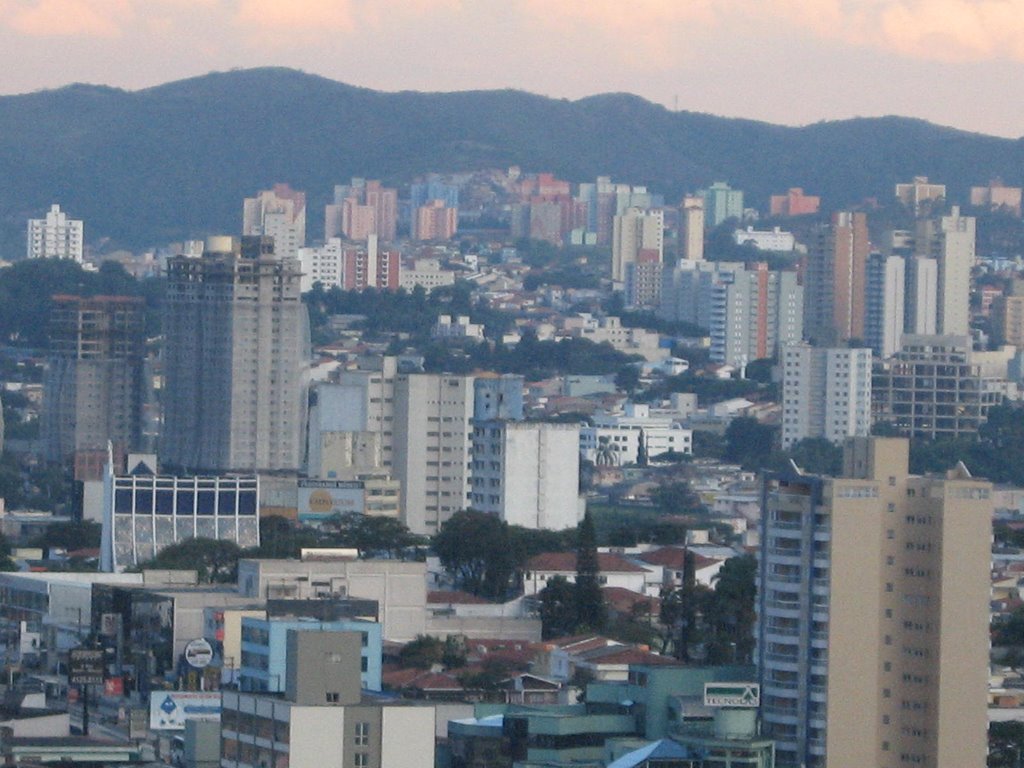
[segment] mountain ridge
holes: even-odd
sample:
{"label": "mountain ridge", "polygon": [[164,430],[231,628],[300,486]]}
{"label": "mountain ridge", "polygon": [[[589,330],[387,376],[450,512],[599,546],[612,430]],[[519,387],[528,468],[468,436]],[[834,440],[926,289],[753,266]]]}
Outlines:
{"label": "mountain ridge", "polygon": [[746,191],[750,204],[763,207],[769,195],[795,185],[822,196],[824,208],[835,209],[871,197],[890,197],[893,183],[923,174],[949,186],[952,199],[963,199],[969,186],[999,176],[1009,185],[1023,182],[1024,140],[1004,139],[897,116],[826,121],[795,127],[688,111],[675,112],[628,93],[598,94],[575,100],[555,99],[514,89],[444,92],[376,91],[283,67],[223,71],[131,91],[101,85],[73,84],[52,90],[0,98],[0,258],[19,258],[23,252],[25,219],[41,215],[52,201],[86,223],[86,240],[141,247],[240,227],[242,199],[281,180],[307,192],[310,237],[319,235],[322,208],[335,184],[357,175],[400,184],[419,174],[518,165],[527,171],[549,171],[577,183],[608,174],[618,181],[643,184],[673,200],[717,179]]}

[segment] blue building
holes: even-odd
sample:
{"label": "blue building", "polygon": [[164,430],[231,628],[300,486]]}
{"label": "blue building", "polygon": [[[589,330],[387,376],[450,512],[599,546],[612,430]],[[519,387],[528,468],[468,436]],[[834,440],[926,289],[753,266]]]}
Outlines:
{"label": "blue building", "polygon": [[239,675],[239,690],[250,692],[284,692],[286,684],[287,634],[289,630],[321,632],[358,632],[362,634],[361,660],[361,683],[363,690],[381,691],[382,636],[380,623],[356,619],[328,621],[306,618],[275,618],[265,619],[246,617],[241,620],[241,667]]}

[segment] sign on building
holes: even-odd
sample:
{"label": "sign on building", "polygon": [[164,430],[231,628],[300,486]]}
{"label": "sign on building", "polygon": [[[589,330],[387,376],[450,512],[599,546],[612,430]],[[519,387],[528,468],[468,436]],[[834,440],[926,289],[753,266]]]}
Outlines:
{"label": "sign on building", "polygon": [[70,685],[102,685],[104,681],[105,667],[103,649],[74,648],[69,651],[69,674],[68,679]]}
{"label": "sign on building", "polygon": [[757,683],[706,683],[704,689],[704,706],[711,707],[757,708],[760,704],[760,689]]}
{"label": "sign on building", "polygon": [[297,496],[298,520],[303,521],[318,521],[337,515],[344,515],[353,513],[362,514],[364,510],[364,483],[357,481],[313,480],[302,480],[298,481]]}
{"label": "sign on building", "polygon": [[184,730],[186,720],[196,720],[219,721],[221,712],[221,694],[217,692],[155,691],[150,694],[150,730]]}

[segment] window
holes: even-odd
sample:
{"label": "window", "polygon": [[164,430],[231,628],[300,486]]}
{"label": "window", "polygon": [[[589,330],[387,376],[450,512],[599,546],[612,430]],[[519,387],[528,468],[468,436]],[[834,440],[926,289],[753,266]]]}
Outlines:
{"label": "window", "polygon": [[366,746],[369,744],[370,722],[356,722],[355,725],[354,744],[357,746]]}
{"label": "window", "polygon": [[369,757],[368,753],[362,752],[358,752],[353,754],[353,765],[357,768],[368,768],[369,764]]}
{"label": "window", "polygon": [[339,703],[340,699],[340,695],[339,692],[326,692],[325,697],[327,703]]}

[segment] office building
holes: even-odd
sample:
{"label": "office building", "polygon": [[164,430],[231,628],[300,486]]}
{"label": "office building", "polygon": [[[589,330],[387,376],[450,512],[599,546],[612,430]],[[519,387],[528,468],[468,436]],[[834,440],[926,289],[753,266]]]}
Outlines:
{"label": "office building", "polygon": [[83,262],[84,234],[84,226],[82,221],[68,218],[67,214],[61,210],[59,205],[53,204],[43,219],[29,219],[27,226],[27,258],[50,258],[71,259],[79,263]]}
{"label": "office building", "polygon": [[757,662],[762,689],[762,718],[765,735],[775,740],[779,768],[898,768],[909,765],[982,768],[987,762],[988,611],[992,504],[990,483],[972,478],[961,463],[944,477],[921,477],[908,474],[908,441],[894,438],[850,438],[845,445],[842,477],[819,477],[794,471],[770,476],[765,480],[757,606]]}
{"label": "office building", "polygon": [[277,255],[269,237],[213,237],[201,257],[176,256],[168,261],[168,287],[164,305],[164,428],[160,453],[166,465],[206,472],[273,470],[297,470],[300,465],[306,413],[306,382],[309,356],[308,315],[300,295],[300,274],[297,260]]}
{"label": "office building", "polygon": [[[50,461],[65,461],[88,453],[105,452],[109,441],[119,455],[141,448],[143,409],[145,399],[143,305],[142,298],[110,296],[86,297],[54,295],[49,330],[50,346],[44,380],[41,430],[47,457]],[[99,480],[99,473],[76,477],[80,480]]]}
{"label": "office building", "polygon": [[865,300],[867,261],[870,249],[866,214],[857,212],[838,212],[833,215],[831,224],[817,228],[810,244],[805,263],[804,281],[805,293],[803,324],[807,339],[813,343],[825,346],[833,346],[851,339],[863,339],[865,332]]}
{"label": "office building", "polygon": [[770,196],[770,215],[788,217],[817,214],[820,206],[820,197],[816,196],[805,195],[802,188],[791,188],[784,194]]}
{"label": "office building", "polygon": [[274,252],[279,258],[297,259],[299,249],[305,246],[306,238],[306,205],[304,192],[292,190],[288,184],[275,184],[273,189],[259,192],[256,197],[244,199],[242,236],[264,236],[273,238]]}
{"label": "office building", "polygon": [[413,533],[432,535],[456,512],[469,506],[472,436],[470,424],[474,409],[474,377],[431,374],[397,374],[394,384],[394,421],[392,451],[392,472],[402,485],[402,502],[403,522]]}
{"label": "office building", "polygon": [[372,615],[367,619],[347,619],[324,621],[316,618],[276,617],[245,617],[241,619],[241,663],[239,677],[239,691],[281,693],[286,691],[288,636],[294,632],[313,632],[327,635],[338,641],[344,640],[340,632],[346,636],[355,633],[359,639],[358,653],[360,660],[360,686],[362,690],[381,692],[381,658],[382,648],[381,627]]}
{"label": "office building", "polygon": [[736,229],[733,234],[733,239],[736,244],[741,246],[748,245],[760,250],[786,253],[790,253],[795,249],[796,243],[795,236],[790,232],[783,231],[780,227],[775,227],[771,230],[755,230],[753,226],[749,226],[744,229]]}
{"label": "office building", "polygon": [[707,229],[713,229],[729,218],[742,219],[744,210],[744,198],[742,190],[734,190],[726,182],[715,182],[708,188],[698,192],[704,203],[705,225]]}
{"label": "office building", "polygon": [[622,413],[596,413],[593,418],[593,426],[580,427],[579,450],[582,458],[597,464],[614,465],[635,464],[641,456],[641,444],[650,460],[666,453],[692,455],[692,430],[685,428],[680,421],[671,416],[651,414],[649,405],[636,403],[627,403]]}
{"label": "office building", "polygon": [[323,768],[434,768],[435,708],[429,705],[413,705],[405,701],[375,697],[360,691],[361,635],[356,632],[315,632],[290,630],[287,637],[285,695],[224,691],[221,719],[221,768],[260,768],[266,766],[316,766]]}
{"label": "office building", "polygon": [[898,256],[887,256],[874,251],[868,258],[867,267],[865,306],[865,327],[864,342],[878,357],[889,357],[898,350],[900,339],[904,331],[906,286],[905,275],[906,261]]}
{"label": "office building", "polygon": [[560,530],[577,527],[585,506],[579,494],[579,453],[580,427],[572,424],[531,423],[503,421],[481,421],[475,423],[473,431],[472,488],[469,506],[477,510],[494,514],[509,524],[531,529]]}
{"label": "office building", "polygon": [[1003,401],[1003,382],[988,375],[973,357],[970,340],[964,336],[929,336],[903,335],[900,352],[876,365],[872,387],[873,422],[886,424],[903,434],[914,437],[947,438],[973,435],[985,421],[989,410]]}
{"label": "office building", "polygon": [[870,349],[812,347],[807,344],[783,345],[780,357],[782,380],[782,449],[787,450],[802,439],[821,437],[837,444],[851,436],[868,436],[871,425],[871,400],[872,358]]}
{"label": "office building", "polygon": [[686,196],[683,200],[680,211],[679,241],[680,245],[680,260],[687,261],[704,261],[704,237],[705,225],[704,202],[701,196]]}
{"label": "office building", "polygon": [[112,461],[108,463],[104,477],[101,552],[101,571],[117,572],[147,564],[167,547],[188,539],[199,538],[231,541],[243,549],[259,546],[259,482],[256,476],[184,477],[157,473],[155,456],[129,455],[129,472],[115,475]]}
{"label": "office building", "polygon": [[662,210],[643,210],[639,208],[631,208],[614,218],[612,244],[612,278],[615,283],[624,284],[626,280],[626,269],[628,264],[635,263],[641,251],[653,251],[658,262],[663,261],[664,223],[664,215]]}

